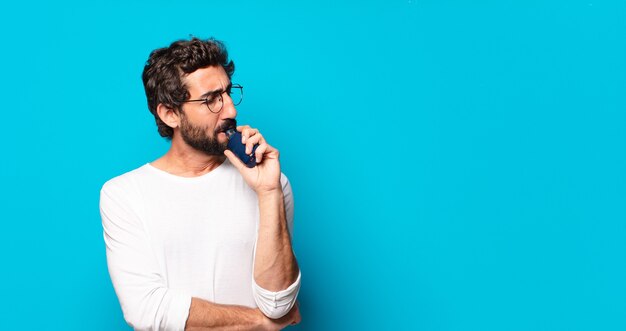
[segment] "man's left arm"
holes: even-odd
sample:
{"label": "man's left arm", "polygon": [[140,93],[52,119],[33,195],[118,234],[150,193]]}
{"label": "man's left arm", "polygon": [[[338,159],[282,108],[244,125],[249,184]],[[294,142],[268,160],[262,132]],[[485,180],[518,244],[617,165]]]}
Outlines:
{"label": "man's left arm", "polygon": [[280,172],[279,155],[278,150],[267,144],[259,131],[246,126],[236,128],[242,132],[243,141],[247,146],[247,154],[255,143],[260,144],[256,150],[257,166],[248,169],[230,150],[224,153],[238,169],[248,184],[256,191],[258,199],[260,218],[254,257],[253,294],[259,309],[267,316],[274,319],[279,318],[288,313],[295,303],[300,286],[300,271],[292,247],[290,229],[293,225],[293,196],[288,179]]}
{"label": "man's left arm", "polygon": [[254,287],[257,304],[262,311],[272,318],[276,318],[287,313],[295,302],[300,285],[300,271],[292,247],[290,229],[293,225],[293,195],[287,178],[283,175],[285,186],[277,192],[258,195],[260,217],[255,256],[254,275]]}

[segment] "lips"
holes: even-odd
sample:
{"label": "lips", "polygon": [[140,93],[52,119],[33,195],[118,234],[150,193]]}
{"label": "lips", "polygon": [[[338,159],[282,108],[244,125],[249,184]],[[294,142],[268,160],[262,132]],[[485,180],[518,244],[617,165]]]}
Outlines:
{"label": "lips", "polygon": [[227,119],[219,126],[216,132],[219,133],[224,132],[230,129],[236,130],[236,120],[232,119]]}

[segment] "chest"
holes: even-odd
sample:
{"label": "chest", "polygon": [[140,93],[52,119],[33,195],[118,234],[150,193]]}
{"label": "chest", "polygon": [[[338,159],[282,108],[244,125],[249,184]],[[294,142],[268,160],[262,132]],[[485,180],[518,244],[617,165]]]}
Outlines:
{"label": "chest", "polygon": [[156,192],[145,193],[144,225],[153,245],[153,249],[165,259],[187,260],[191,263],[198,257],[213,255],[224,251],[224,247],[229,247],[229,251],[233,252],[239,249],[249,250],[256,238],[256,231],[259,218],[258,201],[255,193],[246,187],[234,188],[230,185],[227,189],[216,187],[208,187],[204,189],[191,189],[183,187],[174,187]]}

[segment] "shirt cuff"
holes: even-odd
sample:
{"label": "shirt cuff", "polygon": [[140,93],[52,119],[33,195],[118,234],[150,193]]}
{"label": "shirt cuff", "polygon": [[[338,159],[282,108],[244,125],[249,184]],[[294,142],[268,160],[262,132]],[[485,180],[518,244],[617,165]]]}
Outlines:
{"label": "shirt cuff", "polygon": [[283,290],[275,292],[264,289],[257,284],[253,276],[253,295],[259,309],[269,318],[276,319],[285,316],[291,309],[295,303],[300,288],[301,280],[301,272],[299,271],[297,278],[294,283],[287,288]]}

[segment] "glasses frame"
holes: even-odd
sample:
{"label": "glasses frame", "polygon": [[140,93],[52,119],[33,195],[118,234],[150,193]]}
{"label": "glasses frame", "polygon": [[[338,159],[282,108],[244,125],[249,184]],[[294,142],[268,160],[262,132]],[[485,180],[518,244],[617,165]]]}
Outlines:
{"label": "glasses frame", "polygon": [[[219,90],[214,92],[202,99],[196,99],[183,101],[182,103],[195,102],[203,102],[206,106],[209,111],[213,113],[219,113],[223,109],[224,103],[223,98],[223,94],[226,93],[230,96],[233,88],[239,89],[241,97],[237,103],[233,103],[234,107],[238,105],[242,102],[243,98],[243,86],[239,84],[232,84],[228,90],[220,91]],[[215,94],[219,96],[221,103],[221,107],[217,111],[213,111],[209,105],[209,98],[215,96]]]}

